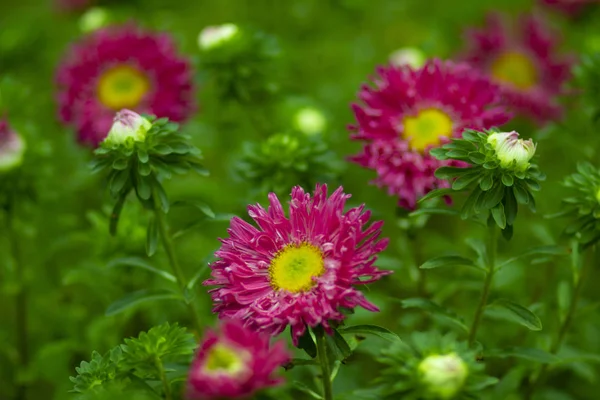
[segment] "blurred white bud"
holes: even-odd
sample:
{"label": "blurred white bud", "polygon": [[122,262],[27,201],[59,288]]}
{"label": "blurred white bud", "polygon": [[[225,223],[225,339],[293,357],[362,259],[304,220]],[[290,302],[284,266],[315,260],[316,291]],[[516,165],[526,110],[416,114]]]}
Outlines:
{"label": "blurred white bud", "polygon": [[305,107],[300,109],[295,113],[293,122],[296,129],[307,135],[313,135],[321,133],[325,130],[327,123],[326,117],[324,115],[319,109],[311,107]]}
{"label": "blurred white bud", "polygon": [[447,399],[452,398],[460,391],[463,386],[468,374],[468,367],[461,357],[454,353],[443,355],[432,355],[427,357],[419,364],[418,369],[421,375],[421,380],[431,394],[435,394],[438,398]]}
{"label": "blurred white bud", "polygon": [[402,48],[392,53],[389,58],[391,65],[398,66],[407,65],[413,68],[419,68],[423,66],[426,61],[426,57],[424,53],[420,50],[416,48]]}
{"label": "blurred white bud", "polygon": [[109,14],[107,10],[103,8],[99,7],[92,7],[85,12],[79,19],[79,26],[81,31],[85,33],[91,32],[96,30],[105,26],[109,23]]}
{"label": "blurred white bud", "polygon": [[201,50],[209,50],[221,46],[234,38],[239,33],[239,29],[237,25],[230,23],[217,26],[208,26],[202,30],[198,38],[198,44]]}
{"label": "blurred white bud", "polygon": [[11,129],[6,120],[0,120],[0,173],[14,169],[22,164],[26,147],[25,141],[23,139],[18,133]]}

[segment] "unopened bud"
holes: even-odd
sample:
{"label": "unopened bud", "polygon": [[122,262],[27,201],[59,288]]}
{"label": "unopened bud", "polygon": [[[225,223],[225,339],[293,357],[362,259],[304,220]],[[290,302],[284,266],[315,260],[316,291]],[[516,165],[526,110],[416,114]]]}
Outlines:
{"label": "unopened bud", "polygon": [[22,164],[26,146],[22,137],[13,130],[11,128],[6,120],[0,120],[0,173],[8,171],[21,165]]}
{"label": "unopened bud", "polygon": [[208,26],[202,30],[198,38],[198,43],[201,50],[209,50],[221,46],[234,38],[239,33],[239,29],[237,25],[230,23],[217,26]]}
{"label": "unopened bud", "polygon": [[425,358],[419,365],[418,369],[421,375],[421,380],[431,394],[435,394],[438,398],[447,399],[452,398],[460,391],[463,386],[468,374],[468,367],[461,357],[454,353],[443,355],[432,355]]}
{"label": "unopened bud", "polygon": [[531,139],[525,140],[519,138],[519,134],[514,131],[510,132],[505,132],[495,133],[489,136],[487,142],[492,145],[496,153],[496,157],[500,161],[500,165],[504,168],[515,168],[516,170],[523,171],[529,167],[529,162],[535,153],[536,149],[536,146]]}
{"label": "unopened bud", "polygon": [[124,144],[131,138],[132,140],[141,142],[145,140],[147,133],[152,126],[152,123],[140,115],[130,110],[124,109],[115,114],[112,126],[105,141],[109,144],[119,145]]}

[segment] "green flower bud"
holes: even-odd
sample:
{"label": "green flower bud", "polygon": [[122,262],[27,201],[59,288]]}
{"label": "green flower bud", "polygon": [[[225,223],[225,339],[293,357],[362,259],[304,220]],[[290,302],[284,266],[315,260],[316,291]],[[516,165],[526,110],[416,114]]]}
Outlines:
{"label": "green flower bud", "polygon": [[22,164],[26,147],[25,142],[21,136],[11,129],[6,120],[0,120],[0,173],[2,173],[14,169]]}
{"label": "green flower bud", "polygon": [[468,368],[466,364],[460,356],[453,352],[445,355],[432,355],[427,357],[420,362],[418,369],[421,375],[421,381],[427,388],[428,392],[441,398],[446,399],[451,398],[460,391],[468,375]]}
{"label": "green flower bud", "polygon": [[530,166],[529,162],[535,153],[536,149],[536,146],[531,139],[525,140],[518,138],[519,134],[514,131],[510,132],[505,132],[493,133],[488,137],[487,142],[492,145],[495,151],[497,159],[500,161],[500,165],[504,168],[511,169],[513,168],[519,171],[525,171]]}
{"label": "green flower bud", "polygon": [[407,65],[413,68],[419,68],[423,66],[426,61],[426,57],[424,53],[420,50],[416,48],[402,48],[392,53],[389,58],[391,65],[398,66]]}
{"label": "green flower bud", "polygon": [[237,25],[230,23],[217,26],[208,26],[202,30],[198,38],[198,44],[201,50],[207,51],[219,47],[232,40],[235,36],[239,34],[239,29]]}
{"label": "green flower bud", "polygon": [[152,126],[152,123],[138,114],[130,110],[124,109],[118,112],[117,112],[112,126],[104,143],[111,145],[131,144],[135,141],[144,142],[147,133]]}
{"label": "green flower bud", "polygon": [[105,26],[109,23],[109,14],[106,9],[99,7],[93,7],[88,10],[80,17],[79,22],[79,26],[81,31],[85,33],[91,32],[96,30]]}
{"label": "green flower bud", "polygon": [[311,107],[304,107],[297,111],[294,117],[294,126],[301,132],[307,135],[312,135],[316,134],[321,133],[325,130],[327,124],[327,120],[321,111],[315,108]]}

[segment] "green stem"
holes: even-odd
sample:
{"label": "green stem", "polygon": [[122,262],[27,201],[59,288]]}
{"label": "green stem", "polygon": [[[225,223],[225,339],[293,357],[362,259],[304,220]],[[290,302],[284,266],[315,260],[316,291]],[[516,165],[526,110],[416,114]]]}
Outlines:
{"label": "green stem", "polygon": [[[179,264],[174,248],[173,242],[170,235],[166,219],[166,214],[161,209],[155,194],[155,214],[157,222],[158,230],[172,270],[175,276],[182,295],[185,300],[186,285],[187,287],[185,276]],[[202,328],[194,302],[192,300],[188,303],[186,302],[192,321],[197,332],[197,336],[201,335]]]}
{"label": "green stem", "polygon": [[[22,369],[26,369],[29,362],[28,335],[28,330],[27,315],[28,303],[26,286],[25,281],[25,267],[22,259],[17,236],[13,223],[13,217],[11,212],[11,208],[7,208],[5,215],[6,223],[6,231],[9,242],[11,254],[14,262],[17,282],[18,286],[18,291],[15,297],[15,307],[16,317],[15,330],[18,353],[19,353],[19,364]],[[17,386],[15,400],[24,400],[26,397],[26,386],[21,384]]]}
{"label": "green stem", "polygon": [[325,334],[322,328],[314,330],[316,336],[317,346],[317,353],[321,368],[321,374],[324,400],[333,400],[333,393],[331,379],[331,370],[327,354],[327,348],[325,340]]}
{"label": "green stem", "polygon": [[497,248],[497,230],[495,224],[488,228],[487,259],[485,260],[487,269],[483,288],[479,304],[478,304],[470,331],[468,341],[470,346],[474,344],[483,313],[487,304],[490,291],[493,280],[495,269],[495,263]]}
{"label": "green stem", "polygon": [[[588,275],[591,271],[592,265],[600,263],[600,248],[596,247],[594,250],[596,260],[593,262],[586,262],[584,263],[576,280],[574,290],[571,297],[570,305],[564,320],[559,329],[559,333],[553,342],[550,349],[550,353],[554,354],[558,353],[571,326],[576,313],[582,290]],[[529,387],[525,397],[527,399],[531,399],[537,388],[546,378],[548,372],[549,364],[543,364],[537,377]]]}
{"label": "green stem", "polygon": [[172,400],[173,398],[171,390],[170,384],[167,379],[163,364],[160,358],[156,357],[155,360],[155,365],[159,372],[160,378],[163,385],[164,390],[165,400]]}

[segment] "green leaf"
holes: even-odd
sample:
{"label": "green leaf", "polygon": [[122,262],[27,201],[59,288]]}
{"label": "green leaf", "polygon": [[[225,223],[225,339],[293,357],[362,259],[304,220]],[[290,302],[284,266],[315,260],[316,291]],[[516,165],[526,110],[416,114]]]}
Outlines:
{"label": "green leaf", "polygon": [[153,185],[155,189],[157,195],[160,202],[161,208],[164,213],[168,213],[170,208],[170,205],[168,197],[161,183],[157,180],[155,180],[154,185]]}
{"label": "green leaf", "polygon": [[457,178],[452,184],[452,189],[456,191],[458,190],[462,190],[466,188],[480,177],[480,172],[478,171],[475,171],[464,174]]}
{"label": "green leaf", "polygon": [[315,399],[319,400],[323,400],[323,397],[315,392],[302,382],[298,381],[293,381],[293,387],[298,390],[306,394]]}
{"label": "green leaf", "polygon": [[506,217],[504,213],[504,206],[500,203],[490,210],[493,218],[496,223],[501,229],[505,229],[506,225]]}
{"label": "green leaf", "polygon": [[418,201],[419,203],[432,199],[440,197],[449,195],[454,194],[457,192],[451,188],[439,188],[441,189],[436,189],[431,191],[424,196],[419,199]]}
{"label": "green leaf", "polygon": [[109,232],[111,236],[115,236],[117,231],[118,224],[123,207],[126,199],[130,191],[122,191],[119,195],[111,213],[109,223]]}
{"label": "green leaf", "polygon": [[411,217],[416,217],[426,215],[449,215],[454,216],[458,215],[458,213],[455,209],[447,208],[422,208],[408,214]]}
{"label": "green leaf", "polygon": [[481,179],[480,184],[480,189],[483,191],[487,191],[491,189],[494,183],[493,176],[494,175],[488,173]]}
{"label": "green leaf", "polygon": [[116,170],[124,170],[128,167],[129,163],[127,158],[117,158],[113,163],[112,167]]}
{"label": "green leaf", "polygon": [[315,358],[317,355],[317,351],[316,344],[309,329],[307,327],[304,334],[299,338],[297,347],[305,351],[311,358]]}
{"label": "green leaf", "polygon": [[286,371],[293,368],[297,366],[318,365],[320,364],[315,360],[313,359],[293,358],[288,362],[288,363],[283,365],[283,366]]}
{"label": "green leaf", "polygon": [[146,252],[149,257],[155,254],[157,248],[159,236],[158,233],[158,222],[156,216],[152,215],[149,220],[147,231],[146,242]]}
{"label": "green leaf", "polygon": [[491,350],[485,353],[486,358],[492,358],[496,357],[501,358],[505,358],[510,357],[519,358],[544,364],[552,364],[560,361],[560,358],[555,355],[540,349],[535,348],[515,347],[504,349],[499,349]]}
{"label": "green leaf", "polygon": [[505,186],[509,187],[513,186],[514,182],[514,178],[513,177],[510,173],[507,173],[502,175],[502,182]]}
{"label": "green leaf", "polygon": [[121,299],[114,302],[108,307],[105,313],[106,316],[111,316],[120,313],[144,303],[153,301],[164,300],[183,300],[179,294],[166,290],[142,290],[130,294]]}
{"label": "green leaf", "polygon": [[352,355],[352,351],[349,345],[341,334],[335,329],[333,335],[325,334],[325,339],[327,343],[329,348],[337,360],[344,360]]}
{"label": "green leaf", "polygon": [[152,192],[153,183],[151,179],[147,177],[139,175],[136,184],[136,190],[138,195],[141,199],[146,200],[150,199]]}
{"label": "green leaf", "polygon": [[507,265],[512,263],[520,259],[533,256],[548,255],[565,256],[569,255],[568,249],[564,247],[560,246],[552,245],[547,245],[543,246],[539,246],[533,247],[516,256],[512,257],[501,263],[496,266],[496,270],[500,270]]}
{"label": "green leaf", "polygon": [[483,200],[481,204],[483,209],[490,209],[500,203],[503,197],[505,192],[504,187],[500,182],[496,182],[492,188],[483,194]]}
{"label": "green leaf", "polygon": [[467,199],[464,203],[460,211],[461,219],[465,220],[475,213],[475,205],[479,197],[483,193],[479,187],[480,186],[476,186],[471,193]]}
{"label": "green leaf", "polygon": [[175,276],[165,271],[156,268],[151,265],[147,262],[141,258],[137,257],[125,257],[113,260],[108,263],[107,268],[122,267],[124,266],[140,268],[151,272],[171,282],[176,283],[177,281]]}
{"label": "green leaf", "polygon": [[435,177],[446,180],[457,177],[469,172],[469,168],[464,168],[445,166],[446,167],[441,167],[436,170],[435,173]]}
{"label": "green leaf", "polygon": [[542,324],[539,318],[532,312],[530,310],[519,304],[510,300],[504,299],[499,299],[488,305],[488,308],[494,308],[505,311],[504,315],[509,320],[524,326],[533,331],[538,331],[542,329]]}
{"label": "green leaf", "polygon": [[114,171],[110,180],[109,185],[110,191],[113,193],[118,193],[122,191],[128,181],[130,176],[129,171],[125,170],[123,171]]}
{"label": "green leaf", "polygon": [[503,201],[506,218],[507,225],[513,225],[518,211],[518,207],[516,199],[512,188],[508,187],[505,190],[504,203]]}
{"label": "green leaf", "polygon": [[138,149],[137,153],[139,161],[143,164],[147,163],[149,159],[149,156],[146,150],[139,148]]}
{"label": "green leaf", "polygon": [[173,207],[186,206],[194,207],[201,211],[203,214],[212,219],[216,218],[215,217],[215,214],[210,207],[206,204],[202,202],[193,200],[181,200],[174,203],[173,202]]}
{"label": "green leaf", "polygon": [[421,309],[427,311],[448,321],[458,327],[465,332],[469,332],[469,328],[465,325],[464,321],[453,312],[445,308],[430,300],[422,298],[410,298],[399,301],[403,308],[416,308]]}
{"label": "green leaf", "polygon": [[449,255],[447,256],[442,256],[433,258],[429,260],[422,264],[419,268],[422,269],[431,269],[438,268],[442,267],[465,266],[477,267],[471,259],[464,257],[456,255]]}
{"label": "green leaf", "polygon": [[353,326],[339,328],[338,331],[342,334],[365,335],[373,335],[381,338],[391,342],[396,342],[400,341],[399,336],[385,328],[375,325],[357,325]]}

